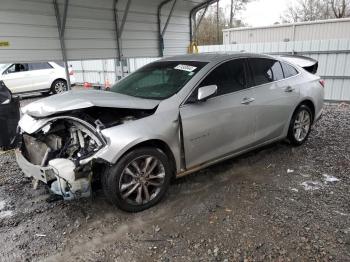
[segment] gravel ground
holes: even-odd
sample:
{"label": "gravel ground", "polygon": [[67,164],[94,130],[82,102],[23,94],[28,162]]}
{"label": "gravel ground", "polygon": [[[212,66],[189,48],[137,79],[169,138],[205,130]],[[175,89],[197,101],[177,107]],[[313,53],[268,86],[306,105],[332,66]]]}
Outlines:
{"label": "gravel ground", "polygon": [[13,152],[0,153],[0,236],[1,242],[0,261],[206,261],[350,261],[350,106],[344,105],[327,105],[323,118],[316,125],[305,145],[293,148],[285,143],[278,143],[211,167],[174,182],[165,200],[153,208],[137,214],[124,213],[106,202],[101,191],[96,191],[92,198],[68,202],[46,203],[48,191],[43,185],[33,191],[30,179],[24,178],[15,161]]}

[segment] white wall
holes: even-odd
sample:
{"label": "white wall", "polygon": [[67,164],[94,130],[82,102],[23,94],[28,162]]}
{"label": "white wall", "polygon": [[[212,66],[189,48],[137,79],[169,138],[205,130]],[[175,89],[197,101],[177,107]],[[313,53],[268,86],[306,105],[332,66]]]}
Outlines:
{"label": "white wall", "polygon": [[300,41],[322,40],[337,39],[350,39],[350,19],[335,19],[333,20],[326,20],[311,22],[307,22],[260,27],[253,27],[235,28],[223,30],[223,44],[239,44],[254,43],[277,42]]}
{"label": "white wall", "polygon": [[161,58],[131,58],[123,60],[123,73],[120,65],[115,59],[96,60],[74,61],[70,61],[69,64],[72,65],[77,83],[89,82],[89,83],[102,85],[108,80],[111,85],[116,81],[129,74],[135,71],[143,66]]}

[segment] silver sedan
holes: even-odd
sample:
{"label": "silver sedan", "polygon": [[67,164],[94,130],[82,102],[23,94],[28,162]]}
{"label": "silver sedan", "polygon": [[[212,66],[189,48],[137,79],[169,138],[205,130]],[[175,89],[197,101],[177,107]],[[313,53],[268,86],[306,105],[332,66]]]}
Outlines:
{"label": "silver sedan", "polygon": [[303,144],[308,137],[312,124],[322,115],[324,82],[315,73],[315,63],[310,64],[307,58],[280,57],[243,53],[230,54],[204,54],[180,56],[163,59],[145,66],[116,84],[108,91],[87,90],[83,91],[72,91],[39,100],[23,108],[23,116],[20,122],[21,133],[19,146],[17,150],[17,160],[25,175],[48,184],[52,193],[69,200],[90,195],[92,182],[100,181],[107,198],[121,209],[132,212],[141,211],[156,204],[164,197],[172,178],[184,176],[218,162],[271,143],[286,139],[296,146]]}

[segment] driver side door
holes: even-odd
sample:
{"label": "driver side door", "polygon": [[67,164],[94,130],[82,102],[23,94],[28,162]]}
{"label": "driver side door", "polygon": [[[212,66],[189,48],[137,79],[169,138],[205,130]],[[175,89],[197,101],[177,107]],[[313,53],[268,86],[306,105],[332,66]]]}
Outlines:
{"label": "driver side door", "polygon": [[186,167],[190,168],[242,150],[250,145],[254,138],[254,117],[251,105],[254,101],[252,90],[248,88],[246,68],[247,69],[246,59],[236,59],[223,63],[210,72],[199,85],[192,95],[197,97],[198,89],[200,87],[211,85],[217,85],[218,89],[217,94],[202,102],[189,102],[194,100],[192,96],[180,109],[185,153]]}

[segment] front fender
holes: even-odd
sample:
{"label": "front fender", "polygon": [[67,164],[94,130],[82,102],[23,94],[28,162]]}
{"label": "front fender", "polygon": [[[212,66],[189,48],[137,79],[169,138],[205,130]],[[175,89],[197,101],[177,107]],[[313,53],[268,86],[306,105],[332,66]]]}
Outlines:
{"label": "front fender", "polygon": [[165,118],[155,117],[151,116],[121,125],[102,130],[101,132],[107,141],[107,145],[97,156],[111,164],[115,164],[126,152],[141,143],[153,140],[159,140],[165,143],[171,150],[176,162],[176,166],[180,167],[180,157],[179,134],[179,127],[178,122],[169,117]]}

